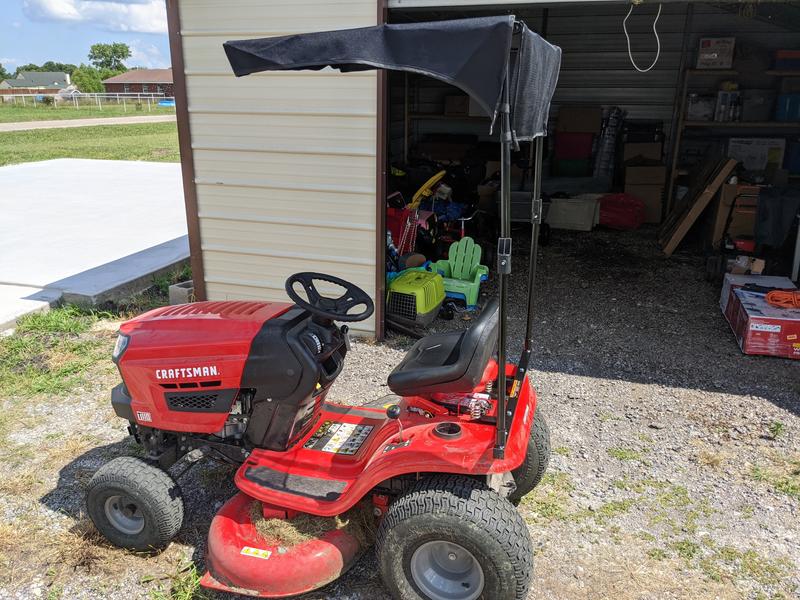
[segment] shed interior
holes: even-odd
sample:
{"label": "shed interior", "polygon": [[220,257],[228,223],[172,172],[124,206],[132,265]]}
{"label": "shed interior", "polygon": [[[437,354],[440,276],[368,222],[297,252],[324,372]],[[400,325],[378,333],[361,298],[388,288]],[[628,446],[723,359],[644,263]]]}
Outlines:
{"label": "shed interior", "polygon": [[[673,261],[688,256],[704,266],[708,279],[720,283],[725,273],[783,275],[797,281],[800,246],[797,225],[800,208],[800,6],[782,3],[646,3],[639,5],[605,2],[389,10],[388,22],[397,23],[511,13],[562,50],[562,66],[542,155],[543,245],[560,236],[638,236]],[[489,132],[489,118],[478,113],[461,90],[423,76],[395,72],[387,74],[385,133],[387,185],[387,326],[408,331],[427,327],[439,290],[422,292],[413,286],[434,285],[406,272],[408,268],[442,273],[443,262],[485,264],[492,279],[497,231],[498,139]],[[530,231],[535,153],[533,143],[522,143],[512,158],[512,219],[519,234]],[[454,292],[445,280],[446,296],[436,314],[445,318],[482,305],[482,299],[473,304],[462,288]],[[464,242],[451,258],[451,245],[468,236],[481,248],[479,261]],[[460,268],[462,278],[474,279],[474,270]],[[527,253],[527,243],[515,244],[514,253]]]}

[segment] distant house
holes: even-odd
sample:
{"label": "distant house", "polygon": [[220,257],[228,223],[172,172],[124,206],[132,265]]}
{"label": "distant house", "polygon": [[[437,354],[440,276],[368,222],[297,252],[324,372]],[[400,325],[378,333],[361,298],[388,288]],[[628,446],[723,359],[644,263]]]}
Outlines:
{"label": "distant house", "polygon": [[106,93],[129,93],[162,94],[169,97],[174,96],[172,68],[164,69],[134,69],[104,80],[103,83]]}
{"label": "distant house", "polygon": [[15,79],[7,79],[0,82],[0,93],[6,94],[47,93],[53,94],[67,88],[71,85],[69,74],[61,72],[51,72],[21,71]]}

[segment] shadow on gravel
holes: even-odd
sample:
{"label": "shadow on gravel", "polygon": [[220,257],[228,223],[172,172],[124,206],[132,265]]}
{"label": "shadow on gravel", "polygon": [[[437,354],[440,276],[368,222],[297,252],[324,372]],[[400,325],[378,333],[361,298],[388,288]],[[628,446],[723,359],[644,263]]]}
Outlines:
{"label": "shadow on gravel", "polygon": [[[209,461],[201,461],[178,479],[183,495],[185,506],[184,524],[174,542],[191,547],[191,558],[201,575],[205,570],[205,560],[207,533],[214,515],[224,502],[238,492],[233,483],[234,467]],[[136,456],[138,447],[129,437],[118,442],[93,448],[72,460],[60,470],[56,487],[39,499],[48,509],[65,514],[76,520],[76,532],[84,524],[82,520],[86,515],[84,500],[86,487],[93,474],[104,464],[120,456]],[[381,584],[374,555],[370,548],[343,578],[321,589],[298,598],[304,600],[320,600],[333,597],[346,597],[355,600],[389,600]],[[204,597],[233,600],[242,596],[207,592]],[[170,473],[175,476],[174,470],[180,470],[178,464]]]}
{"label": "shadow on gravel", "polygon": [[[800,414],[800,361],[770,357],[744,356],[719,308],[720,285],[706,281],[703,255],[680,253],[666,259],[656,244],[656,231],[650,228],[632,232],[599,230],[589,233],[553,230],[550,246],[540,247],[535,308],[533,368],[542,371],[736,395],[761,397],[796,414]],[[510,287],[510,357],[519,356],[525,324],[526,283],[529,243],[524,230],[515,230],[513,269]],[[451,321],[436,320],[435,327],[440,330],[469,326],[458,319]],[[495,293],[493,280],[483,290],[487,297]]]}

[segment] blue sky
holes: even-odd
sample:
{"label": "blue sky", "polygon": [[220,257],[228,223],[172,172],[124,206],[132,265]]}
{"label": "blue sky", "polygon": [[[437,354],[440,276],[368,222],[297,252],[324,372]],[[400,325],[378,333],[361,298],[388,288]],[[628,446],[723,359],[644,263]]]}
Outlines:
{"label": "blue sky", "polygon": [[29,63],[40,64],[48,60],[75,64],[88,63],[87,55],[91,44],[99,42],[124,42],[130,46],[133,56],[125,63],[129,66],[161,68],[170,66],[165,5],[165,0],[0,0],[0,63],[12,73],[18,65]]}

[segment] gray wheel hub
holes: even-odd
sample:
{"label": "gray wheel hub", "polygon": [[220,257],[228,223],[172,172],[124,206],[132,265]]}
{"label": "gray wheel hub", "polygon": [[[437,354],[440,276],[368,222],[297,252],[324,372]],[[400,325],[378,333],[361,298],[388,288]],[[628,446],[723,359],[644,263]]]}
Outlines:
{"label": "gray wheel hub", "polygon": [[125,495],[111,495],[105,502],[104,508],[105,516],[114,528],[127,535],[137,535],[144,529],[145,523],[144,517],[137,503],[129,497]]}
{"label": "gray wheel hub", "polygon": [[417,586],[425,595],[433,600],[475,600],[482,593],[484,585],[484,575],[481,566],[470,552],[458,544],[442,540],[428,541],[417,548],[411,558],[410,567],[412,577]]}

